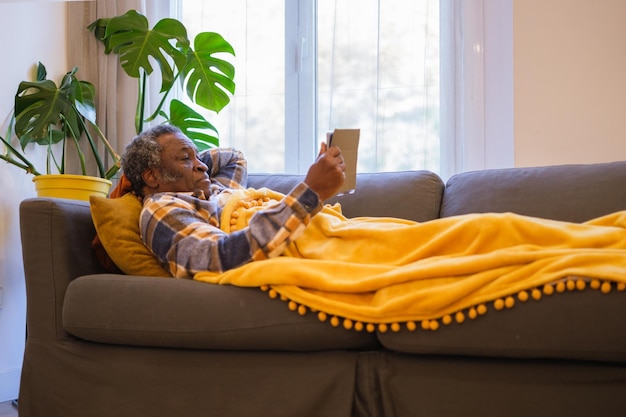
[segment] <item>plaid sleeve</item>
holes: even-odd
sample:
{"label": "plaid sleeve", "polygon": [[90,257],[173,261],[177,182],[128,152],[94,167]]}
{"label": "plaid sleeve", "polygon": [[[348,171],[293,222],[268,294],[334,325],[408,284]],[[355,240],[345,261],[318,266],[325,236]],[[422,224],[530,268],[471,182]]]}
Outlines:
{"label": "plaid sleeve", "polygon": [[310,221],[312,216],[321,210],[321,203],[317,194],[302,182],[283,198],[280,204],[258,212],[251,218],[248,228],[251,235],[251,252],[253,260],[261,260],[281,255],[289,244],[300,236]]}
{"label": "plaid sleeve", "polygon": [[294,188],[280,203],[268,209],[257,212],[252,218],[247,228],[228,234],[219,229],[218,203],[214,200],[204,200],[185,194],[157,194],[145,200],[140,221],[141,236],[145,244],[168,270],[177,278],[191,278],[197,273],[203,271],[223,272],[252,261],[260,260],[281,255],[289,244],[301,235],[312,216],[321,210],[321,203],[316,193],[303,183]]}
{"label": "plaid sleeve", "polygon": [[247,162],[242,152],[232,148],[213,148],[200,153],[199,158],[209,167],[209,175],[213,183],[219,183],[223,188],[238,189],[247,187]]}

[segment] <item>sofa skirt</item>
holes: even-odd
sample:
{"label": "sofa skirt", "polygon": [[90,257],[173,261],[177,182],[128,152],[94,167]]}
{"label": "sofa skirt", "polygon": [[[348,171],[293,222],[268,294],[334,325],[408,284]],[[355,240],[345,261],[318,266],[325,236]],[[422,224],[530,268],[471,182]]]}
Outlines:
{"label": "sofa skirt", "polygon": [[75,417],[131,417],[144,416],[157,417],[186,416],[255,417],[259,416],[350,417],[352,412],[358,352],[344,351],[296,353],[207,351],[199,350],[128,347],[85,342],[70,338],[64,341],[36,340],[31,338],[27,342],[25,360],[23,365],[19,399],[20,417],[48,417],[52,416]]}

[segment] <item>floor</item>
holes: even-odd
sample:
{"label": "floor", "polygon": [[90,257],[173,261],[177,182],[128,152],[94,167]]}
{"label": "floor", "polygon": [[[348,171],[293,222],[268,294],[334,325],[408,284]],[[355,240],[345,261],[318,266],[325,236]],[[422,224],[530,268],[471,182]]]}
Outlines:
{"label": "floor", "polygon": [[17,409],[13,406],[11,401],[6,401],[8,402],[0,402],[0,417],[17,417],[18,415]]}

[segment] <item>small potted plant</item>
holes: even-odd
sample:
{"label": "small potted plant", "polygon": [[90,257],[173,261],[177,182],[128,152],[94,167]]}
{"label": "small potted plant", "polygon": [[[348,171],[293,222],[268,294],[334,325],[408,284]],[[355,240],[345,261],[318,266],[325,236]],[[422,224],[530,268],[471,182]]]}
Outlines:
{"label": "small potted plant", "polygon": [[[141,132],[145,123],[161,117],[162,122],[175,125],[194,141],[200,150],[218,146],[219,140],[216,128],[194,109],[177,99],[171,99],[168,112],[165,108],[166,99],[178,82],[192,103],[210,111],[218,112],[226,106],[235,90],[235,70],[233,65],[220,56],[236,55],[231,45],[219,34],[212,32],[203,32],[196,35],[192,44],[188,37],[186,27],[179,21],[172,18],[161,19],[150,29],[146,17],[134,10],[130,10],[124,14],[111,18],[98,19],[88,27],[104,45],[106,54],[118,54],[121,67],[128,76],[138,79],[138,99],[135,123],[137,133]],[[146,101],[147,80],[157,67],[160,71],[161,78],[160,99],[156,108],[150,109]]]}
{"label": "small potted plant", "polygon": [[[74,68],[65,74],[58,86],[51,80],[47,79],[47,71],[43,64],[38,63],[36,81],[23,81],[18,85],[13,113],[8,126],[6,138],[0,136],[5,149],[0,158],[34,176],[33,180],[39,196],[71,198],[87,200],[89,195],[94,193],[106,195],[112,184],[111,179],[120,168],[120,158],[96,123],[95,116],[95,88],[91,83],[78,79],[76,75],[78,68]],[[46,169],[40,171],[28,157],[26,151],[30,145],[46,147]],[[87,163],[81,143],[85,142],[96,162],[98,176],[88,175]],[[80,172],[76,174],[67,172],[67,157],[72,154],[76,154],[80,165]],[[110,160],[107,167],[98,149],[100,143],[104,145],[104,149]],[[20,146],[11,144],[12,138],[17,138]]]}

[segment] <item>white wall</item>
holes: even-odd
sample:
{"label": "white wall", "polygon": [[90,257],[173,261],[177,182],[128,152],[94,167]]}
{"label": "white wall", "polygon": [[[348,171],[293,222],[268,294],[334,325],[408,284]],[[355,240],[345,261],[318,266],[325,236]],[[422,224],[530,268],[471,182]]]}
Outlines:
{"label": "white wall", "polygon": [[607,162],[626,159],[626,125],[624,121],[626,97],[626,26],[624,22],[626,15],[626,0],[514,0],[514,114],[515,166],[524,166],[573,163]]}
{"label": "white wall", "polygon": [[[57,81],[70,68],[66,68],[65,26],[66,18],[64,3],[39,2],[35,4],[23,2],[0,2],[0,57],[2,57],[2,80],[0,84],[0,134],[4,135],[7,118],[13,106],[13,100],[19,81],[33,78],[35,66],[39,60],[47,67],[48,74]],[[25,329],[25,295],[21,249],[19,231],[19,203],[24,199],[35,195],[31,176],[16,168],[0,161],[0,285],[3,289],[2,301],[3,305],[0,309],[0,402],[17,398],[24,345]]]}
{"label": "white wall", "polygon": [[513,0],[484,0],[484,60],[484,136],[485,143],[484,168],[506,168],[514,166],[514,121],[513,101],[514,93],[513,70]]}

